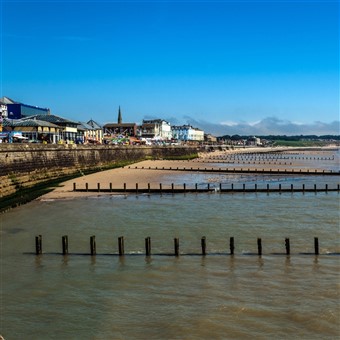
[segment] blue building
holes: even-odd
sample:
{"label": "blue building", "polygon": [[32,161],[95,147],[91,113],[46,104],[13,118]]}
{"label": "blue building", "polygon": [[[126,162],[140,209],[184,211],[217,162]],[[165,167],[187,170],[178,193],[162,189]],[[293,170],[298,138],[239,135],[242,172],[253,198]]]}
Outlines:
{"label": "blue building", "polygon": [[9,119],[18,119],[25,118],[36,115],[46,115],[50,114],[50,110],[47,108],[43,108],[39,107],[16,102],[11,102],[13,103],[7,103],[7,115]]}

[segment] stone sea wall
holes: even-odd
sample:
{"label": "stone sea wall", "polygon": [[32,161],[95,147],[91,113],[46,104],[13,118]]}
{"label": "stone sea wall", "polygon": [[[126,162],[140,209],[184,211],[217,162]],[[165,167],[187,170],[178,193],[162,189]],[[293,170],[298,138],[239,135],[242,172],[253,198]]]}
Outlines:
{"label": "stone sea wall", "polygon": [[167,147],[159,146],[120,146],[122,147],[100,145],[96,146],[86,145],[53,145],[31,144],[0,144],[0,198],[13,194],[22,188],[28,188],[40,183],[62,178],[69,175],[82,174],[83,171],[90,171],[101,168],[105,169],[118,164],[131,163],[139,161],[147,158],[156,159],[178,157],[186,157],[197,153],[197,148],[190,147],[172,146]]}

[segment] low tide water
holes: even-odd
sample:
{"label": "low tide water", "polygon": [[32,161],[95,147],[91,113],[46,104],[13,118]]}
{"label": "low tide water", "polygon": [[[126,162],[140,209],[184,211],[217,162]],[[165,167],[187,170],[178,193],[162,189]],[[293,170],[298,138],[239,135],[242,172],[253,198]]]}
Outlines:
{"label": "low tide water", "polygon": [[[339,323],[340,319],[339,295],[340,289],[339,192],[222,194],[217,192],[206,194],[148,195],[123,195],[101,196],[71,200],[35,201],[1,215],[1,334],[7,339],[273,339],[337,339],[340,335]],[[69,256],[61,255],[61,235],[69,236]],[[43,239],[43,255],[35,256],[35,236],[40,234]],[[125,256],[118,256],[118,236],[125,236]],[[90,235],[96,235],[97,256],[90,256]],[[145,256],[144,237],[151,237],[152,253],[150,257]],[[178,236],[180,244],[180,256],[174,256],[173,238]],[[291,256],[285,256],[284,241],[289,236],[291,245]],[[201,236],[206,236],[207,256],[201,256]],[[235,239],[235,255],[229,255],[229,237]],[[314,237],[319,237],[320,255],[314,255]],[[257,255],[257,237],[262,238],[262,256]]]}
{"label": "low tide water", "polygon": [[[7,339],[246,339],[338,339],[340,335],[340,289],[339,192],[251,193],[222,194],[217,191],[212,193],[167,195],[111,195],[69,200],[35,201],[0,215],[0,268],[1,272],[0,333]],[[168,176],[163,184],[184,183],[191,187],[196,183],[201,187],[235,184],[235,188],[247,186],[291,187],[312,186],[335,188],[339,182],[337,176],[227,175],[203,174],[199,172]],[[303,154],[291,155],[292,160],[299,158],[299,168],[321,168],[339,172],[339,151],[322,153],[312,158]],[[61,238],[64,234],[69,236],[69,255],[61,255]],[[35,235],[42,235],[43,255],[35,255]],[[89,256],[91,235],[96,235],[97,256]],[[144,237],[151,237],[152,255],[145,257]],[[117,239],[124,235],[125,255],[119,257]],[[207,256],[201,256],[201,239],[206,236]],[[235,239],[235,255],[229,255],[229,237]],[[174,256],[174,237],[179,238],[180,256]],[[319,238],[320,255],[314,255],[314,236]],[[262,239],[262,256],[257,256],[257,237]],[[289,237],[291,254],[286,256],[284,240]]]}

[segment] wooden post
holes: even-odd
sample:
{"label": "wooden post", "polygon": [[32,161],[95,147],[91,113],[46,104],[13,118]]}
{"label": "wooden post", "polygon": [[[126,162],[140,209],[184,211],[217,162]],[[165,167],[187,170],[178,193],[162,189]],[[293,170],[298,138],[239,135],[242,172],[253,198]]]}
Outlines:
{"label": "wooden post", "polygon": [[328,184],[325,184],[325,190],[327,193],[328,189]]}
{"label": "wooden post", "polygon": [[88,190],[88,183],[85,184],[86,190],[87,192]]}
{"label": "wooden post", "polygon": [[234,255],[234,237],[230,237],[230,255]]}
{"label": "wooden post", "polygon": [[318,237],[314,237],[314,245],[315,255],[319,255],[319,242]]}
{"label": "wooden post", "polygon": [[95,237],[94,235],[90,237],[90,249],[92,257],[94,255],[96,255],[96,244]]}
{"label": "wooden post", "polygon": [[73,186],[73,191],[76,191],[76,183],[74,181]]}
{"label": "wooden post", "polygon": [[291,192],[295,191],[294,190],[293,184],[291,184]]}
{"label": "wooden post", "polygon": [[289,238],[285,238],[285,243],[286,255],[290,255],[290,242]]}
{"label": "wooden post", "polygon": [[171,184],[172,193],[174,193],[174,183]]}
{"label": "wooden post", "polygon": [[160,183],[159,187],[160,185],[160,193],[162,193],[162,183]]}
{"label": "wooden post", "polygon": [[124,192],[126,192],[126,183],[124,183]]}
{"label": "wooden post", "polygon": [[174,248],[175,256],[179,256],[179,238],[174,238]]}
{"label": "wooden post", "polygon": [[279,190],[281,193],[281,184],[279,184]]}
{"label": "wooden post", "polygon": [[152,238],[149,237],[145,238],[145,244],[146,256],[150,256],[151,254],[151,239]]}
{"label": "wooden post", "polygon": [[231,187],[232,192],[234,189],[234,184],[232,182]]}
{"label": "wooden post", "polygon": [[202,237],[201,240],[202,255],[205,256],[206,254],[206,237]]}
{"label": "wooden post", "polygon": [[119,254],[120,256],[124,255],[124,237],[122,236],[118,238],[118,244]]}
{"label": "wooden post", "polygon": [[66,235],[62,236],[62,251],[63,255],[67,255],[68,253],[68,237],[69,236]]}
{"label": "wooden post", "polygon": [[42,253],[42,235],[39,235],[35,237],[36,253],[36,255],[41,255]]}
{"label": "wooden post", "polygon": [[100,192],[100,183],[97,183],[97,191]]}
{"label": "wooden post", "polygon": [[316,184],[314,184],[314,191],[316,192],[317,191]]}
{"label": "wooden post", "polygon": [[198,184],[196,182],[195,184],[195,189],[196,193],[198,189]]}
{"label": "wooden post", "polygon": [[184,192],[186,192],[186,184],[184,182],[183,187]]}
{"label": "wooden post", "polygon": [[207,185],[207,189],[209,192],[210,188],[210,183],[208,183]]}
{"label": "wooden post", "polygon": [[138,183],[136,183],[136,193],[138,193]]}
{"label": "wooden post", "polygon": [[258,255],[261,256],[262,254],[262,242],[261,238],[258,238],[257,241],[258,251]]}
{"label": "wooden post", "polygon": [[303,184],[302,187],[303,193],[305,190],[305,184]]}
{"label": "wooden post", "polygon": [[245,191],[245,184],[243,184],[243,191]]}
{"label": "wooden post", "polygon": [[269,192],[269,184],[267,184],[267,192]]}
{"label": "wooden post", "polygon": [[109,186],[110,192],[112,192],[112,183],[110,183]]}
{"label": "wooden post", "polygon": [[148,191],[150,194],[150,183],[148,183]]}

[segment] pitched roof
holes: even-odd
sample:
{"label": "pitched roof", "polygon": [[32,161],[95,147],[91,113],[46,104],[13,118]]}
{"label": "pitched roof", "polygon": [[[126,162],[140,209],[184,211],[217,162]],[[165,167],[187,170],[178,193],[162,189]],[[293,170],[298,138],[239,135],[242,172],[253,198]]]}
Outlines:
{"label": "pitched roof", "polygon": [[63,118],[62,117],[50,114],[45,115],[41,115],[37,114],[39,115],[30,116],[26,118],[22,118],[22,120],[29,119],[34,119],[46,121],[55,124],[64,124],[69,123],[78,125],[80,123],[78,122]]}
{"label": "pitched roof", "polygon": [[92,127],[92,128],[97,129],[102,129],[102,126],[98,124],[98,123],[91,119],[92,120],[90,120],[86,123]]}

